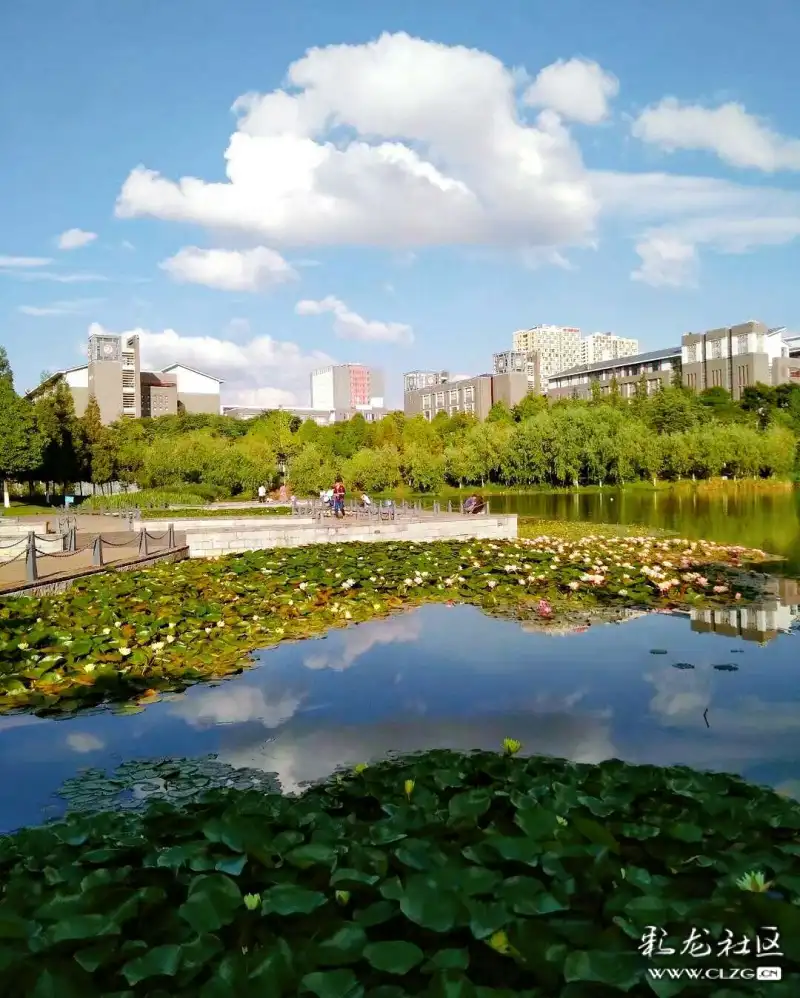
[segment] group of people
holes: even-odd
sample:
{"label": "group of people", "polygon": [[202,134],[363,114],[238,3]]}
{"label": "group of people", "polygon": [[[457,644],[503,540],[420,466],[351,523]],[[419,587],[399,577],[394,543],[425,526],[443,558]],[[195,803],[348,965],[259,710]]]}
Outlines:
{"label": "group of people", "polygon": [[[341,518],[345,516],[345,500],[346,490],[342,478],[338,475],[332,488],[320,492],[319,497],[324,506],[337,518]],[[362,491],[360,499],[360,504],[362,509],[369,509],[372,505],[372,501],[366,493]]]}

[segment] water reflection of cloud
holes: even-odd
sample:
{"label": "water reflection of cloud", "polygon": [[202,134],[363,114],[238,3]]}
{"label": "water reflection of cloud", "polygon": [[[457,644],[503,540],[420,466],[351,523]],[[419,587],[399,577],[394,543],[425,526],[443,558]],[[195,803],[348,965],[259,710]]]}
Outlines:
{"label": "water reflection of cloud", "polygon": [[329,669],[336,671],[344,671],[378,644],[401,643],[413,642],[419,639],[421,632],[421,620],[418,614],[410,613],[404,615],[370,623],[361,624],[341,632],[341,650],[337,652],[319,653],[308,655],[303,660],[303,664],[306,668],[314,670]]}
{"label": "water reflection of cloud", "polygon": [[210,727],[215,725],[243,723],[249,721],[258,721],[263,727],[271,729],[277,727],[292,717],[303,702],[304,696],[287,692],[268,699],[263,690],[252,686],[226,683],[219,687],[202,692],[199,696],[179,701],[171,711],[196,727]]}
{"label": "water reflection of cloud", "polygon": [[644,678],[655,687],[655,693],[649,704],[650,711],[658,716],[663,724],[684,723],[689,719],[695,720],[711,702],[713,674],[708,667],[697,667],[691,670],[681,670],[668,667],[645,673]]}
{"label": "water reflection of cloud", "polygon": [[436,748],[448,748],[465,751],[478,748],[497,750],[506,736],[521,739],[526,754],[546,754],[584,762],[596,763],[617,755],[607,718],[591,714],[547,713],[532,712],[472,717],[458,720],[419,718],[376,724],[313,729],[296,724],[269,741],[220,749],[219,759],[237,767],[253,767],[277,773],[285,791],[297,790],[301,784],[326,777],[338,766],[353,766],[360,762],[382,758],[390,751],[405,753]]}
{"label": "water reflection of cloud", "polygon": [[97,737],[91,734],[83,732],[75,732],[70,734],[66,738],[66,745],[75,752],[82,754],[99,751],[105,748],[105,742]]}

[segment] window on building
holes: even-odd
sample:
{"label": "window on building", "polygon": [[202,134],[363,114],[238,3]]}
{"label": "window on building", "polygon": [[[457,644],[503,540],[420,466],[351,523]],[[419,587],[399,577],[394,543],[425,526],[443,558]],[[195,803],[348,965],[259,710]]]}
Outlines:
{"label": "window on building", "polygon": [[464,402],[474,402],[474,386],[469,386],[464,388]]}
{"label": "window on building", "polygon": [[445,394],[442,390],[442,392],[436,392],[436,403],[437,409],[444,407],[445,401]]}
{"label": "window on building", "polygon": [[432,397],[430,394],[423,394],[422,399],[422,405],[423,409],[430,409],[431,405]]}
{"label": "window on building", "polygon": [[737,336],[737,353],[741,355],[748,353],[748,338],[746,334],[741,334]]}
{"label": "window on building", "polygon": [[451,405],[449,410],[450,416],[454,416],[455,415],[459,412],[459,408],[458,405]]}
{"label": "window on building", "polygon": [[697,362],[697,345],[698,344],[694,343],[687,346],[687,363],[693,363]]}
{"label": "window on building", "polygon": [[473,401],[465,404],[464,411],[468,413],[474,414],[475,408]]}
{"label": "window on building", "polygon": [[722,354],[722,343],[720,339],[715,339],[711,341],[711,355],[712,359],[717,359],[721,358]]}
{"label": "window on building", "polygon": [[457,403],[458,399],[458,389],[450,389],[449,392],[449,401],[451,405]]}
{"label": "window on building", "polygon": [[741,389],[748,386],[750,384],[749,373],[749,365],[740,365],[737,369],[737,373],[738,387]]}
{"label": "window on building", "polygon": [[432,417],[432,413],[430,409],[428,409],[423,412],[424,417],[429,421],[430,421]]}

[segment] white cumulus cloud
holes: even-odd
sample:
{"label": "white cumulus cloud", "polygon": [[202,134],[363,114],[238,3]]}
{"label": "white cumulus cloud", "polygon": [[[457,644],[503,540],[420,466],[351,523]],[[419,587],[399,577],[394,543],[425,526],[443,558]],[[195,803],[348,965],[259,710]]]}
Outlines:
{"label": "white cumulus cloud", "polygon": [[[131,171],[116,199],[119,218],[151,217],[204,228],[275,247],[368,246],[390,249],[398,265],[426,246],[467,247],[514,252],[523,263],[567,266],[569,248],[600,246],[600,223],[608,220],[650,256],[636,273],[638,279],[674,286],[696,276],[700,248],[733,253],[735,241],[716,234],[735,229],[747,234],[748,248],[789,240],[800,215],[800,193],[709,177],[588,170],[566,122],[596,124],[607,118],[621,85],[607,69],[586,58],[561,59],[535,74],[508,67],[488,52],[415,38],[405,33],[385,34],[370,42],[312,48],[289,66],[284,87],[271,92],[244,94],[233,103],[237,123],[224,153],[225,179],[211,182],[192,175],[173,180],[141,164]],[[715,109],[692,108],[669,98],[643,112],[633,125],[634,134],[668,148],[709,148],[733,163],[772,171],[799,163],[800,148],[734,104]]]}
{"label": "white cumulus cloud", "polygon": [[79,228],[72,228],[60,234],[57,238],[57,245],[60,250],[70,250],[80,248],[89,244],[97,239],[97,234],[93,232],[82,230]]}
{"label": "white cumulus cloud", "polygon": [[491,54],[460,46],[449,46],[398,34],[385,34],[370,43],[313,48],[288,68],[286,89],[242,95],[233,105],[239,121],[225,153],[227,180],[212,183],[190,176],[174,182],[141,165],[132,171],[122,187],[115,210],[120,217],[148,216],[258,235],[268,241],[294,245],[351,244],[395,247],[459,244],[560,245],[583,243],[593,230],[599,207],[588,184],[579,151],[557,117],[546,111],[532,124],[519,117],[517,76]]}
{"label": "white cumulus cloud", "polygon": [[413,329],[407,324],[366,319],[349,309],[345,303],[333,296],[328,296],[320,300],[300,300],[295,307],[296,314],[303,316],[314,316],[330,313],[334,316],[334,332],[339,338],[359,341],[410,344],[414,338]]}
{"label": "white cumulus cloud", "polygon": [[666,151],[687,150],[711,152],[735,167],[756,169],[768,173],[800,169],[800,140],[785,137],[754,115],[749,113],[741,103],[730,102],[711,108],[696,104],[682,103],[673,97],[667,97],[642,111],[632,126],[633,135],[646,142],[657,145]]}
{"label": "white cumulus cloud", "polygon": [[[235,340],[229,336],[221,337],[188,335],[169,329],[158,331],[138,328],[125,331],[124,335],[139,335],[143,368],[158,370],[173,363],[180,363],[223,379],[222,396],[226,404],[274,406],[279,405],[309,405],[309,378],[312,371],[335,362],[333,358],[321,351],[304,352],[297,343],[275,339],[267,335],[249,335],[249,339]],[[91,323],[89,334],[109,332],[97,323]]]}
{"label": "white cumulus cloud", "polygon": [[297,273],[279,253],[264,246],[242,251],[185,247],[174,256],[163,261],[159,266],[176,282],[198,284],[223,290],[257,292],[297,279]]}
{"label": "white cumulus cloud", "polygon": [[632,279],[657,287],[671,287],[694,286],[696,279],[697,253],[694,246],[676,236],[654,233],[645,238],[636,245],[636,251],[641,261],[640,266],[631,273]]}
{"label": "white cumulus cloud", "polygon": [[609,115],[609,102],[619,94],[619,82],[614,75],[606,71],[596,62],[580,58],[573,58],[568,60],[560,60],[542,69],[524,95],[524,102],[530,106],[547,108],[570,120],[585,124],[597,124]]}
{"label": "white cumulus cloud", "polygon": [[19,305],[17,311],[23,314],[34,317],[53,317],[84,314],[102,303],[103,299],[75,299],[56,301],[44,306],[28,305]]}

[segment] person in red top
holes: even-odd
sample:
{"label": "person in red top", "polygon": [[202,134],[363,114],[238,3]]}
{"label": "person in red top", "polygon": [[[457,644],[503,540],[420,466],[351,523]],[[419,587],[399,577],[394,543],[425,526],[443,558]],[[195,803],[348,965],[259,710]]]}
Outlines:
{"label": "person in red top", "polygon": [[346,491],[341,476],[337,476],[333,489],[333,508],[334,514],[337,518],[345,516],[344,506],[345,494]]}

